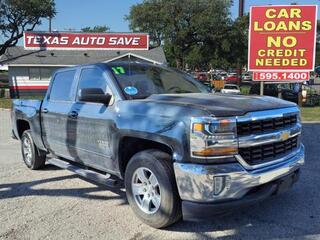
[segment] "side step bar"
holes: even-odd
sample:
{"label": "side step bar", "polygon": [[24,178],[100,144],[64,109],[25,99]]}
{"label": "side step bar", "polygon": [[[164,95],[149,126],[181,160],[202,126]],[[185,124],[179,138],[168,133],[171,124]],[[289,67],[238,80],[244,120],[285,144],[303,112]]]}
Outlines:
{"label": "side step bar", "polygon": [[112,179],[110,174],[102,174],[98,172],[92,170],[88,170],[72,164],[66,161],[64,161],[60,159],[55,158],[51,158],[47,160],[47,163],[54,165],[60,168],[68,170],[93,181],[110,187],[116,187],[118,183],[117,179]]}

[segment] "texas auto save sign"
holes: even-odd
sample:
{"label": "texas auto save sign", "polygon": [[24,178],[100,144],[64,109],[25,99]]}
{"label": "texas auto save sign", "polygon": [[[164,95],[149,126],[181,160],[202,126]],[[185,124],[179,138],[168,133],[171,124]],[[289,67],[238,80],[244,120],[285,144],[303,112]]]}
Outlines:
{"label": "texas auto save sign", "polygon": [[50,33],[46,32],[24,32],[24,49],[53,49],[78,50],[85,49],[108,50],[117,50],[115,49],[124,50],[135,50],[133,49],[142,50],[149,50],[149,38],[148,34],[136,33],[76,33],[54,32]]}
{"label": "texas auto save sign", "polygon": [[249,49],[248,64],[248,70],[254,72],[253,75],[254,80],[276,81],[281,80],[306,80],[310,70],[313,71],[315,58],[316,30],[317,5],[287,5],[285,6],[253,6],[250,10]]}

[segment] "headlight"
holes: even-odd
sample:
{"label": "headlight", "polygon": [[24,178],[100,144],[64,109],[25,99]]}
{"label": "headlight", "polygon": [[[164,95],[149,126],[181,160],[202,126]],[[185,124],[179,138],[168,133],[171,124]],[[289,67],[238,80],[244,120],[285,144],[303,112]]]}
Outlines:
{"label": "headlight", "polygon": [[227,156],[233,155],[238,153],[238,145],[236,133],[236,120],[231,118],[220,119],[216,118],[206,117],[199,118],[191,118],[190,142],[190,146],[191,156],[197,158],[215,158],[218,156]]}

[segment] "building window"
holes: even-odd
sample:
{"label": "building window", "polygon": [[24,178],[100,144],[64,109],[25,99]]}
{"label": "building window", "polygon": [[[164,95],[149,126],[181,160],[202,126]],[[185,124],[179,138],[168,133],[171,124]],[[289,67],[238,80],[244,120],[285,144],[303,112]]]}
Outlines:
{"label": "building window", "polygon": [[31,67],[30,69],[29,67],[29,80],[34,81],[48,81],[50,78],[52,74],[57,68],[49,68],[45,67],[39,68],[35,67]]}
{"label": "building window", "polygon": [[40,68],[40,80],[44,80],[46,81],[50,80],[51,77],[53,72],[57,69],[54,68]]}
{"label": "building window", "polygon": [[40,68],[29,68],[29,80],[34,81],[39,81],[40,79]]}

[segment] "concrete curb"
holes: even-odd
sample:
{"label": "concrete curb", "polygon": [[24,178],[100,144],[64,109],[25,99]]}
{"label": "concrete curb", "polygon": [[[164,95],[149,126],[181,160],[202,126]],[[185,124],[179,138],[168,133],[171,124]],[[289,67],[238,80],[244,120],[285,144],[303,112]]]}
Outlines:
{"label": "concrete curb", "polygon": [[11,109],[4,108],[0,108],[0,111],[10,111]]}

